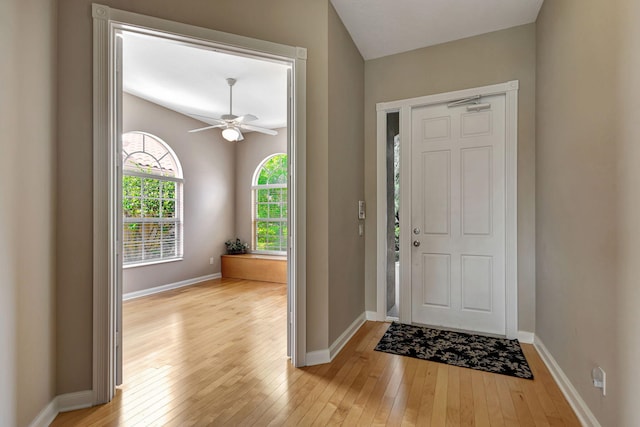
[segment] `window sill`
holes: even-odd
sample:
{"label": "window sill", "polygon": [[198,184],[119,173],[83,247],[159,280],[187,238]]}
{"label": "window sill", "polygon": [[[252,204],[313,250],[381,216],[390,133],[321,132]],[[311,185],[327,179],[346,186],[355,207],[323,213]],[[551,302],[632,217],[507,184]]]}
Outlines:
{"label": "window sill", "polygon": [[251,250],[253,251],[249,252],[250,254],[261,255],[268,255],[283,256],[287,257],[287,251],[277,251],[259,250]]}
{"label": "window sill", "polygon": [[146,261],[135,263],[127,264],[123,264],[123,269],[151,266],[154,265],[174,262],[178,261],[182,261],[183,260],[182,256],[177,258],[166,259],[150,261]]}

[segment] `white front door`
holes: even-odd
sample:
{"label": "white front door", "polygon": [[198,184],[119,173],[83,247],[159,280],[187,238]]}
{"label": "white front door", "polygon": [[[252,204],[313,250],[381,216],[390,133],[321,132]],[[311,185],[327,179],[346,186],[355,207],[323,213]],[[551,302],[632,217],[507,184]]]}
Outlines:
{"label": "white front door", "polygon": [[480,102],[491,106],[476,112],[467,105],[450,107],[445,103],[412,109],[411,171],[411,234],[412,240],[411,273],[412,301],[411,314],[413,323],[504,335],[506,331],[505,314],[505,244],[506,231],[505,208],[505,94],[483,97]]}

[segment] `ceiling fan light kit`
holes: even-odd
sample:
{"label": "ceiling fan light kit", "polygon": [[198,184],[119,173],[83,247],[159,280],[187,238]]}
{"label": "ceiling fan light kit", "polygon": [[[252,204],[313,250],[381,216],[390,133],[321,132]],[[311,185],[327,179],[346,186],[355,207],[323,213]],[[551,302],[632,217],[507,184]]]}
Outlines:
{"label": "ceiling fan light kit", "polygon": [[233,127],[229,127],[231,128],[226,128],[222,130],[222,134],[223,138],[227,140],[227,141],[234,142],[238,141],[240,139],[241,135],[240,131],[237,128]]}
{"label": "ceiling fan light kit", "polygon": [[215,118],[203,116],[217,123],[209,126],[190,130],[188,132],[192,133],[215,128],[222,128],[222,135],[225,140],[232,142],[240,141],[244,139],[240,129],[259,132],[265,134],[274,136],[278,134],[277,131],[253,125],[249,125],[244,122],[254,121],[258,119],[256,116],[249,114],[238,116],[234,115],[232,111],[233,94],[232,91],[237,79],[231,78],[226,79],[229,86],[230,95],[229,98],[229,114],[222,115],[220,118]]}

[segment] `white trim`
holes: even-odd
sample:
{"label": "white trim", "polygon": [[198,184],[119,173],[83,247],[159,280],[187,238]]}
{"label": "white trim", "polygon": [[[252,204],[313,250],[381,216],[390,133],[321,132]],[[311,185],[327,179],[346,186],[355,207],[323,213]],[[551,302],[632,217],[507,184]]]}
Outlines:
{"label": "white trim", "polygon": [[93,400],[93,391],[88,390],[79,392],[65,394],[57,396],[48,404],[29,425],[29,427],[44,427],[49,426],[60,412],[64,412],[91,407]]}
{"label": "white trim", "polygon": [[163,259],[155,261],[144,262],[132,264],[123,264],[122,268],[124,269],[128,269],[141,267],[145,267],[153,265],[168,263],[180,261],[183,261],[183,257],[176,257],[178,258]]}
{"label": "white trim", "polygon": [[518,116],[518,81],[506,82],[505,95],[505,182],[505,203],[506,207],[505,226],[505,304],[506,336],[511,339],[516,338],[518,333],[518,291],[517,228],[517,181],[518,177],[517,168],[517,160],[518,138],[517,130]]}
{"label": "white trim", "polygon": [[29,427],[46,427],[50,425],[58,414],[57,402],[57,398],[55,398],[45,406],[32,422],[29,425]]}
{"label": "white trim", "polygon": [[193,285],[207,281],[222,278],[221,273],[215,273],[213,274],[207,275],[185,280],[164,285],[127,293],[123,295],[123,301],[130,300],[146,296],[164,292],[171,290]]}
{"label": "white trim", "polygon": [[65,412],[80,409],[87,408],[92,406],[92,402],[93,392],[90,390],[78,392],[69,393],[57,396],[57,404],[59,412]]}
{"label": "white trim", "polygon": [[523,331],[518,331],[518,333],[517,338],[520,343],[529,344],[534,344],[534,339],[535,335],[533,332]]}
{"label": "white trim", "polygon": [[369,321],[382,321],[385,319],[379,319],[377,311],[366,311],[365,314],[366,320]]}
{"label": "white trim", "polygon": [[306,307],[307,303],[306,294],[306,249],[307,245],[306,234],[307,225],[306,218],[307,189],[306,182],[306,166],[307,162],[306,149],[306,137],[307,133],[306,122],[306,69],[307,49],[300,47],[294,47],[292,58],[295,58],[292,83],[290,87],[289,101],[291,105],[291,116],[288,125],[288,143],[287,152],[289,164],[289,227],[288,280],[290,327],[291,361],[295,367],[305,366],[306,346]]}
{"label": "white trim", "polygon": [[517,90],[519,86],[518,80],[491,85],[448,92],[388,102],[376,103],[376,110],[388,112],[401,110],[404,107],[408,106],[415,107],[442,103],[464,98],[468,98],[479,95],[483,96],[487,96],[499,94],[503,94],[511,90]]}
{"label": "white trim", "polygon": [[113,87],[113,80],[110,72],[112,59],[109,23],[109,7],[93,4],[93,177],[93,339],[92,384],[94,404],[106,403],[113,398],[115,391],[115,302],[117,267],[116,247],[112,238],[117,230],[114,214],[116,210],[117,188],[115,184],[115,154],[112,131],[113,102],[111,94]]}
{"label": "white trim", "polygon": [[329,348],[330,358],[332,361],[346,344],[355,334],[362,326],[366,321],[366,313],[363,313],[356,318],[352,323],[333,343]]}
{"label": "white trim", "polygon": [[339,353],[368,319],[369,313],[375,314],[375,312],[364,312],[358,316],[346,330],[332,343],[328,349],[325,349],[313,351],[306,354],[306,362],[307,366],[319,365],[320,364],[330,363]]}
{"label": "white trim", "polygon": [[601,427],[599,422],[561,368],[538,336],[535,335],[534,346],[557,384],[583,426],[594,427]]}
{"label": "white trim", "polygon": [[377,191],[376,216],[377,216],[376,263],[377,302],[376,306],[377,312],[375,320],[383,321],[386,317],[387,257],[387,182],[386,148],[387,140],[387,114],[392,111],[384,111],[378,110],[377,115],[377,147],[376,151],[377,155],[376,161],[377,175],[376,185]]}
{"label": "white trim", "polygon": [[[505,335],[511,339],[518,338],[517,255],[517,120],[518,113],[517,105],[519,82],[516,80],[498,84],[377,104],[377,160],[377,244],[376,248],[377,270],[377,301],[376,306],[378,320],[386,318],[386,174],[386,114],[400,111],[400,134],[409,136],[401,139],[401,189],[400,200],[401,224],[410,224],[411,164],[410,151],[411,137],[411,113],[414,108],[472,97],[479,95],[486,96],[500,94],[505,94],[506,117],[505,152],[506,193],[505,210],[506,219],[505,254]],[[400,238],[400,293],[399,320],[403,323],[411,323],[411,268],[409,255],[411,250],[410,243],[410,227],[401,227]]]}
{"label": "white trim", "polygon": [[[406,105],[400,109],[399,121],[400,125],[400,227],[399,245],[400,253],[399,257],[400,267],[400,271],[399,275],[400,281],[398,300],[399,299],[398,315],[400,323],[410,324],[412,320],[411,253],[411,241],[412,237],[411,232],[411,226],[403,228],[402,224],[411,224],[412,220],[411,215],[411,201],[412,187],[411,170],[412,164],[410,142],[412,131],[412,106]],[[402,135],[409,135],[409,138],[403,138]],[[404,143],[402,139],[407,139]]]}
{"label": "white trim", "polygon": [[278,62],[290,64],[292,73],[290,100],[291,110],[288,126],[288,157],[294,160],[290,169],[290,202],[292,207],[289,211],[290,250],[288,267],[289,299],[289,312],[291,316],[291,361],[296,367],[305,365],[306,347],[306,116],[306,49],[236,35],[124,11],[97,4],[93,4],[93,198],[93,357],[92,370],[93,404],[106,403],[113,398],[115,390],[115,329],[119,300],[117,296],[118,258],[114,236],[118,227],[118,207],[117,162],[119,158],[114,131],[117,119],[117,99],[114,88],[115,50],[115,32],[123,30],[139,32]]}
{"label": "white trim", "polygon": [[331,362],[330,352],[329,349],[324,349],[322,350],[318,350],[306,353],[306,366],[311,366],[329,363]]}

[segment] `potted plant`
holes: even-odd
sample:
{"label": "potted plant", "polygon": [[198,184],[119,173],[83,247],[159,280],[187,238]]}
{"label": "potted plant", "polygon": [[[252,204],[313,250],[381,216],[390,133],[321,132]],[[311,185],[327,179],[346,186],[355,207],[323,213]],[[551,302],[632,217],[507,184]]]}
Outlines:
{"label": "potted plant", "polygon": [[226,250],[227,250],[227,254],[231,255],[240,254],[246,254],[249,247],[248,243],[242,242],[238,237],[234,240],[229,240],[225,242]]}

